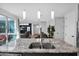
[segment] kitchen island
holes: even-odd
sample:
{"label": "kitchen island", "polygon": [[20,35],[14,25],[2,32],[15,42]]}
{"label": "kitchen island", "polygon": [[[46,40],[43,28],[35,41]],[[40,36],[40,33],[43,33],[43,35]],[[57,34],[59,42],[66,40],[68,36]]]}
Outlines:
{"label": "kitchen island", "polygon": [[7,54],[12,55],[18,55],[29,56],[27,55],[32,56],[39,56],[40,55],[45,56],[49,56],[47,55],[54,56],[52,55],[57,56],[55,55],[60,56],[58,55],[63,56],[69,55],[70,56],[71,55],[76,56],[78,51],[78,48],[75,47],[65,42],[64,40],[60,39],[54,39],[42,38],[44,39],[43,42],[47,43],[45,42],[49,43],[48,42],[55,46],[55,49],[35,49],[37,48],[33,49],[29,49],[30,44],[34,42],[40,42],[40,41],[39,37],[38,39],[33,38],[29,39],[30,38],[26,39],[23,39],[21,38],[16,41],[16,45],[14,49],[13,50],[1,51],[0,52],[1,53],[4,55],[5,54],[9,55]]}

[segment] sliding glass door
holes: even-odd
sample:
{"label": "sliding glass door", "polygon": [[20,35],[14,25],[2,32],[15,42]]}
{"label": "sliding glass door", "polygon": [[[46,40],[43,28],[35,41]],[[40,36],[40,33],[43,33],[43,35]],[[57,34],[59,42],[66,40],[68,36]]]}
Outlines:
{"label": "sliding glass door", "polygon": [[7,24],[8,28],[7,26],[8,36],[8,50],[10,50],[15,46],[16,40],[16,29],[15,31],[16,27],[16,20],[15,22],[13,18],[8,18],[8,23],[7,21],[8,26]]}
{"label": "sliding glass door", "polygon": [[16,36],[16,29],[15,31],[16,27],[16,23],[13,18],[8,17],[1,15],[0,16],[0,50],[7,50],[11,48],[12,50],[12,48],[15,44]]}
{"label": "sliding glass door", "polygon": [[7,41],[6,30],[6,17],[2,15],[0,15],[0,50],[2,51],[3,50],[7,50],[7,46],[6,41],[7,43],[6,39]]}

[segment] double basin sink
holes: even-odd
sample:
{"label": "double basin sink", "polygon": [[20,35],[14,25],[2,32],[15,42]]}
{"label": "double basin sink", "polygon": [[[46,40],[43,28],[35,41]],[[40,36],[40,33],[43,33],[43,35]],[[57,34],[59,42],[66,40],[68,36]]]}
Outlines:
{"label": "double basin sink", "polygon": [[52,43],[42,43],[38,42],[34,42],[30,44],[29,49],[55,49],[55,46],[53,45],[50,44]]}

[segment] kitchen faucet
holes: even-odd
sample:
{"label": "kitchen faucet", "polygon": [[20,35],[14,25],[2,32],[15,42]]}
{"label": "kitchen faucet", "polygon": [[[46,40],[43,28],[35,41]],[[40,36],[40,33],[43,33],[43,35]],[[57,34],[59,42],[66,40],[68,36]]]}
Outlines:
{"label": "kitchen faucet", "polygon": [[40,25],[40,44],[42,49],[43,47],[43,41],[44,39],[42,37],[42,27]]}

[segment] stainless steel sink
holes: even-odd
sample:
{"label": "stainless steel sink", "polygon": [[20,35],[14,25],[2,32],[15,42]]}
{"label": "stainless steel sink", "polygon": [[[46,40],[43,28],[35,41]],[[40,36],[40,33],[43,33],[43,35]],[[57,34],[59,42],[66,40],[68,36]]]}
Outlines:
{"label": "stainless steel sink", "polygon": [[35,43],[31,43],[29,47],[29,49],[55,49],[55,46],[53,45],[50,44],[52,43],[44,43],[40,44],[40,42],[33,42]]}

